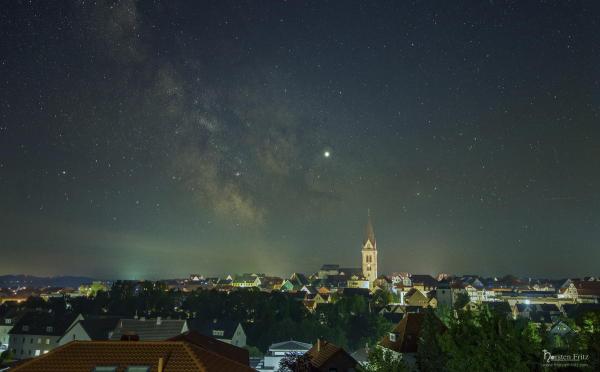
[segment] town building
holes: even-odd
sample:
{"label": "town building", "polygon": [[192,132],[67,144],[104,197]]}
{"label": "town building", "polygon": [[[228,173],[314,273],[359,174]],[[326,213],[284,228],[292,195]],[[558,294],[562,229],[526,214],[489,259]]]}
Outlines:
{"label": "town building", "polygon": [[188,327],[185,320],[162,319],[160,316],[154,319],[147,319],[143,318],[137,319],[120,319],[116,327],[110,337],[110,340],[120,340],[129,336],[133,336],[142,341],[152,341],[165,340],[173,337],[188,331]]}
{"label": "town building", "polygon": [[83,316],[72,313],[68,313],[63,315],[52,314],[47,312],[35,312],[25,313],[9,332],[9,343],[12,354],[15,359],[26,359],[44,354],[59,346],[59,341],[67,330],[75,323],[83,319]]}
{"label": "town building", "polygon": [[311,349],[312,345],[310,344],[292,340],[272,344],[269,348],[262,361],[261,360],[255,368],[259,372],[273,372],[279,370],[280,361],[288,355],[293,354],[302,355]]}
{"label": "town building", "polygon": [[59,340],[59,345],[63,345],[72,341],[105,341],[110,339],[114,331],[117,327],[120,321],[118,317],[86,317],[74,323],[73,323]]}
{"label": "town building", "polygon": [[189,330],[194,331],[206,336],[212,337],[220,341],[239,347],[245,347],[247,336],[240,322],[238,322],[228,319],[213,319],[207,320],[194,318],[196,319],[188,319],[187,322]]}
{"label": "town building", "polygon": [[314,346],[306,353],[311,372],[354,371],[356,370],[358,363],[355,359],[342,348],[334,344],[318,338]]}

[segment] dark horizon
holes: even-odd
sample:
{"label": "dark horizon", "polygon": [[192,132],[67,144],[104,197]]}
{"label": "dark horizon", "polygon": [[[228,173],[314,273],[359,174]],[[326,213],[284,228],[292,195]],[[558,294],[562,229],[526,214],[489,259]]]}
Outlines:
{"label": "dark horizon", "polygon": [[151,3],[127,1],[87,3],[9,2],[0,15],[0,203],[0,272],[26,272],[44,275],[70,272],[97,277],[173,277],[183,273],[262,272],[271,273],[312,272],[328,261],[358,268],[367,210],[372,210],[381,272],[511,274],[518,276],[559,277],[598,275],[600,228],[600,174],[594,166],[600,158],[600,22],[599,2],[512,2],[460,3],[441,1],[412,3],[304,2],[262,4],[236,1]]}

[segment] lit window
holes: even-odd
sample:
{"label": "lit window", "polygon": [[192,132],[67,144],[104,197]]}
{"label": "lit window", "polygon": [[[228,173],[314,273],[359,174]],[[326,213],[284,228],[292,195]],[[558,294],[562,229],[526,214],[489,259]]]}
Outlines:
{"label": "lit window", "polygon": [[150,370],[150,366],[129,366],[128,368],[127,366],[126,372],[149,372]]}
{"label": "lit window", "polygon": [[37,349],[39,350],[35,350],[35,354],[33,355],[38,356],[41,354],[41,350]]}
{"label": "lit window", "polygon": [[396,334],[394,333],[389,333],[389,340],[392,342],[396,342]]}
{"label": "lit window", "polygon": [[93,370],[92,372],[115,372],[117,371],[117,367],[115,366],[96,366]]}
{"label": "lit window", "polygon": [[50,340],[48,337],[46,340],[46,344],[49,345],[50,344]]}

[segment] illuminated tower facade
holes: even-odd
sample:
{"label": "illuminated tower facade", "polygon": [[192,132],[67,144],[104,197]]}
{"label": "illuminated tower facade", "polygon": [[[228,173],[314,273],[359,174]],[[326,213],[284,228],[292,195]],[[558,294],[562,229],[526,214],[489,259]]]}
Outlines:
{"label": "illuminated tower facade", "polygon": [[377,272],[377,249],[375,236],[370,214],[370,210],[368,213],[368,219],[366,229],[366,236],[362,248],[362,272],[364,277],[369,280],[371,287],[378,275]]}

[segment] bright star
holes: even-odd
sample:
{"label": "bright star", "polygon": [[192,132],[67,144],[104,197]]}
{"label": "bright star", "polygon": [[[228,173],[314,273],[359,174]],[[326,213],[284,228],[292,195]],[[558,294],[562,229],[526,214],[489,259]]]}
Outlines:
{"label": "bright star", "polygon": [[328,151],[325,151],[323,155],[324,155],[325,158],[329,158],[331,155],[332,154]]}

